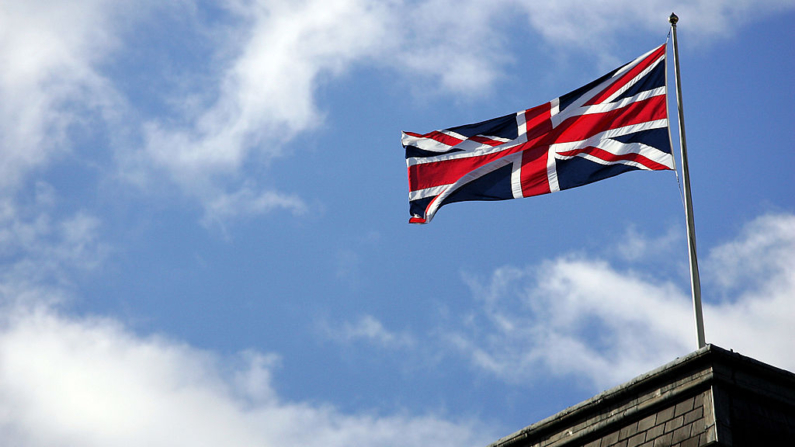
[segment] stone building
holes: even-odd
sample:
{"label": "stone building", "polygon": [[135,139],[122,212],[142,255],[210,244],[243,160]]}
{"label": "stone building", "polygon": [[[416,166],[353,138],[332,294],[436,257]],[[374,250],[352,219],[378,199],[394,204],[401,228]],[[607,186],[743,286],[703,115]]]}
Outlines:
{"label": "stone building", "polygon": [[690,447],[703,446],[763,447],[772,446],[795,447],[795,374],[785,371],[713,345],[708,345],[701,349],[521,430],[494,443],[488,447],[548,447],[571,446],[602,447]]}

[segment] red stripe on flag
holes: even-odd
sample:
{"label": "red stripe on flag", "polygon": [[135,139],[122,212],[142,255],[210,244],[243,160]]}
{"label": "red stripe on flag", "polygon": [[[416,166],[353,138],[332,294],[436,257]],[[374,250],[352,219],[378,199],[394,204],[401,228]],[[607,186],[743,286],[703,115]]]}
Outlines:
{"label": "red stripe on flag", "polygon": [[609,130],[656,120],[667,119],[666,99],[664,95],[659,95],[640,101],[635,102],[625,107],[607,112],[575,116],[565,120],[552,132],[546,140],[547,144],[561,143],[581,141],[591,137],[596,134]]}
{"label": "red stripe on flag", "polygon": [[665,44],[659,47],[645,59],[626,73],[600,93],[587,102],[586,105],[592,105],[601,103],[623,87],[644,70],[653,64],[657,59],[665,54]]}
{"label": "red stripe on flag", "polygon": [[651,170],[670,170],[670,168],[664,165],[654,161],[640,154],[634,153],[617,155],[596,147],[589,147],[570,151],[559,152],[559,155],[566,156],[575,156],[579,154],[587,154],[608,162],[631,161],[638,163]]}
{"label": "red stripe on flag", "polygon": [[468,139],[479,143],[488,145],[494,147],[498,146],[505,143],[505,141],[501,141],[482,136],[473,136]]}
{"label": "red stripe on flag", "polygon": [[527,133],[527,139],[529,140],[545,134],[552,130],[551,119],[551,103],[546,103],[539,106],[529,109],[525,111],[525,117]]}
{"label": "red stripe on flag", "polygon": [[520,179],[523,197],[527,197],[544,194],[551,193],[547,172],[548,145],[538,145],[539,139],[552,131],[551,114],[551,103],[546,103],[527,110],[525,114],[528,142],[522,156]]}
{"label": "red stripe on flag", "polygon": [[445,144],[449,146],[454,146],[462,142],[463,140],[457,138],[438,131],[434,131],[426,134],[419,134],[411,132],[404,132],[408,135],[419,138],[425,138],[432,139],[441,143]]}
{"label": "red stripe on flag", "polygon": [[549,146],[536,146],[523,151],[522,156],[522,163],[520,179],[522,187],[522,191],[523,197],[527,197],[550,193],[551,191],[548,178],[547,169],[547,163]]}
{"label": "red stripe on flag", "polygon": [[435,162],[418,164],[408,167],[409,190],[414,191],[442,185],[452,184],[468,173],[491,162],[518,151],[519,147],[512,149],[484,155],[447,160]]}

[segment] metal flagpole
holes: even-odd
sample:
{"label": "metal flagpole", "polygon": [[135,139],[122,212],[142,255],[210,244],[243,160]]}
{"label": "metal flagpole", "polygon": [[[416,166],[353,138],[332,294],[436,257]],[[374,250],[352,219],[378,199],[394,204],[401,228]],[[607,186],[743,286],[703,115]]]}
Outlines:
{"label": "metal flagpole", "polygon": [[682,97],[680,77],[676,26],[679,19],[673,12],[669,18],[672,29],[673,59],[674,63],[677,98],[678,118],[683,180],[686,221],[687,225],[690,269],[691,273],[691,285],[698,342],[698,348],[706,346],[702,311],[700,280],[697,261],[695,233],[688,163],[687,155]]}

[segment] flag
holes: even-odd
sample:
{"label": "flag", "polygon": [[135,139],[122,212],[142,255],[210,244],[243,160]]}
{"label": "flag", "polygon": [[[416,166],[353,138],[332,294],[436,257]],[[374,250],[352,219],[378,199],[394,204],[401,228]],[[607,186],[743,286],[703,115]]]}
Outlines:
{"label": "flag", "polygon": [[534,196],[581,186],[632,170],[674,170],[667,113],[665,44],[582,87],[542,105],[513,114],[481,122],[422,134],[403,131],[402,142],[405,149],[409,183],[410,223],[429,223],[440,207],[449,203],[474,200],[502,200]]}

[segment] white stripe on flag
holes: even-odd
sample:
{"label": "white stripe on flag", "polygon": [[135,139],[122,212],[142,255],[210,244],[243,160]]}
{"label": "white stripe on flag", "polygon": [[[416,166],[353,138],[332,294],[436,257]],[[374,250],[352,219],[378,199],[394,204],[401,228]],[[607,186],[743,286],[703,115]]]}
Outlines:
{"label": "white stripe on flag", "polygon": [[517,122],[518,134],[521,138],[522,135],[526,135],[527,131],[527,125],[525,113],[527,111],[522,111],[517,113],[517,119],[516,117]]}
{"label": "white stripe on flag", "polygon": [[[582,95],[566,107],[564,115],[559,115],[559,97],[552,101],[552,114],[551,119],[553,128],[557,127],[561,122],[570,116],[580,115],[580,107],[592,100],[592,98],[606,89],[614,83],[619,81],[622,75],[636,66],[657,49],[655,48],[634,60],[623,67],[606,80]],[[663,55],[660,59],[664,59]]]}
{"label": "white stripe on flag", "polygon": [[550,192],[556,192],[560,191],[557,173],[556,169],[555,152],[551,146],[547,153],[547,176],[549,184]]}
{"label": "white stripe on flag", "polygon": [[421,164],[446,161],[465,158],[476,157],[500,152],[511,149],[519,144],[523,143],[522,138],[527,139],[525,135],[516,140],[510,140],[498,146],[492,146],[485,144],[479,143],[469,140],[453,148],[461,148],[467,146],[471,147],[464,151],[430,157],[415,157],[407,158],[407,165],[410,166]]}
{"label": "white stripe on flag", "polygon": [[565,117],[568,118],[573,116],[582,115],[604,113],[623,108],[633,103],[645,100],[657,96],[666,95],[666,87],[659,87],[654,89],[641,92],[636,95],[614,103],[602,103],[594,105],[582,107],[572,110],[572,113],[564,113]]}
{"label": "white stripe on flag", "polygon": [[520,152],[509,157],[513,159],[513,163],[511,175],[511,186],[512,194],[514,199],[523,198],[522,186],[521,181],[521,169],[522,153]]}
{"label": "white stripe on flag", "polygon": [[[638,154],[650,160],[665,166],[673,170],[672,155],[659,150],[653,147],[640,143],[624,143],[614,140],[609,139],[601,141],[597,147],[615,155]],[[626,164],[631,164],[635,162],[623,162]],[[647,168],[639,165],[643,169],[649,169]]]}
{"label": "white stripe on flag", "polygon": [[661,119],[607,130],[596,134],[587,139],[578,141],[562,143],[558,143],[551,145],[551,151],[556,153],[569,151],[589,147],[597,147],[601,141],[643,131],[661,128],[667,128],[668,124],[668,119]]}
{"label": "white stripe on flag", "polygon": [[412,201],[424,198],[431,197],[441,194],[445,190],[451,186],[451,184],[447,184],[449,185],[444,185],[432,187],[424,189],[412,191],[409,192],[409,201]]}
{"label": "white stripe on flag", "polygon": [[[605,140],[596,147],[618,156],[622,155],[635,154],[641,155],[648,159],[663,165],[671,169],[673,168],[671,155],[658,150],[652,147],[639,143],[632,143],[626,144],[613,140]],[[585,153],[581,153],[574,155],[562,155],[558,153],[555,157],[560,160],[567,160],[576,157],[582,158],[603,165],[610,165],[623,164],[645,170],[651,170],[650,168],[636,161],[630,160],[605,160],[596,155]]]}
{"label": "white stripe on flag", "polygon": [[645,76],[649,73],[663,61],[665,57],[665,53],[662,55],[645,69],[631,80],[628,82],[621,88],[615,92],[608,98],[603,102],[611,102],[637,83],[639,79]]}

